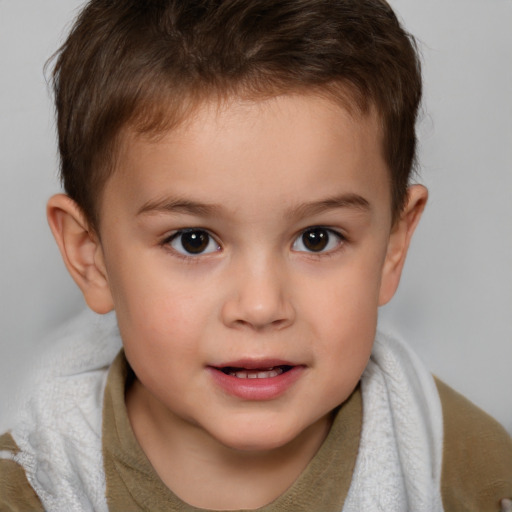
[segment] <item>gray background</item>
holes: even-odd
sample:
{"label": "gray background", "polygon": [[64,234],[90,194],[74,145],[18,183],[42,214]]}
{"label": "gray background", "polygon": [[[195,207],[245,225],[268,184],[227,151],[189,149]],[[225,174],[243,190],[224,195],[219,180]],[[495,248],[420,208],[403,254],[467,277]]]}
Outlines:
{"label": "gray background", "polygon": [[[501,421],[512,434],[512,30],[512,0],[395,0],[391,2],[403,19],[407,28],[419,38],[424,59],[425,89],[424,115],[419,128],[421,140],[421,181],[431,190],[429,204],[412,246],[400,289],[392,303],[381,310],[381,322],[388,329],[400,332],[412,344],[432,371]],[[44,347],[40,340],[55,326],[85,306],[61,262],[45,220],[45,201],[58,188],[53,112],[42,70],[45,60],[58,48],[81,1],[69,0],[0,0],[0,323],[3,329],[0,344],[0,427],[4,429],[7,411],[15,407],[18,390],[29,372],[30,363]]]}

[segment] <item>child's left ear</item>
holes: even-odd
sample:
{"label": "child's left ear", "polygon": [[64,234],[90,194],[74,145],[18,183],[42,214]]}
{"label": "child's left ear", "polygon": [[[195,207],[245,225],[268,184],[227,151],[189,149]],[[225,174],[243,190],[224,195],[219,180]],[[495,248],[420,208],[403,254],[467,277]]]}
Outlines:
{"label": "child's left ear", "polygon": [[382,273],[379,301],[379,306],[386,304],[394,295],[398,286],[411,238],[423,212],[428,198],[428,191],[423,185],[413,185],[408,188],[408,196],[406,205],[400,217],[396,222],[392,229],[388,243],[387,251]]}

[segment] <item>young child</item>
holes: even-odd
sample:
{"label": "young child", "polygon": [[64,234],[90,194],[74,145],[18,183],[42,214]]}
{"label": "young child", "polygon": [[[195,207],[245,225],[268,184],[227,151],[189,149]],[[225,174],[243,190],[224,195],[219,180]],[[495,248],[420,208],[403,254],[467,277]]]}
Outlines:
{"label": "young child", "polygon": [[421,95],[420,67],[413,42],[384,0],[91,0],[83,10],[59,54],[54,73],[62,177],[66,193],[56,195],[48,202],[48,219],[66,265],[95,315],[85,314],[63,328],[39,375],[36,389],[19,423],[0,438],[0,510],[97,511],[175,510],[348,511],[507,511],[512,497],[512,439],[495,421],[429,374],[405,343],[376,332],[378,306],[388,303],[397,288],[409,243],[427,200],[426,188],[408,183],[415,156],[415,122]]}

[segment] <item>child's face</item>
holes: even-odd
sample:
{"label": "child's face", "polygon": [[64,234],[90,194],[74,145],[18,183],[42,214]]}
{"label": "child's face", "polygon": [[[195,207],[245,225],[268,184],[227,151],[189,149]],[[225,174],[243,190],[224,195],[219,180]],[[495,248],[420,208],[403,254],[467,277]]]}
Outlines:
{"label": "child's face", "polygon": [[239,449],[264,450],[281,446],[309,430],[324,431],[330,420],[330,412],[347,398],[357,384],[370,356],[376,325],[378,304],[389,299],[386,269],[391,227],[389,174],[381,153],[381,137],[376,116],[354,117],[327,100],[312,96],[288,95],[260,102],[233,101],[228,106],[203,105],[189,122],[156,141],[134,136],[126,139],[116,171],[105,187],[100,214],[103,259],[127,357],[138,379],[138,397],[160,411],[152,416],[184,429],[190,427],[225,445]]}

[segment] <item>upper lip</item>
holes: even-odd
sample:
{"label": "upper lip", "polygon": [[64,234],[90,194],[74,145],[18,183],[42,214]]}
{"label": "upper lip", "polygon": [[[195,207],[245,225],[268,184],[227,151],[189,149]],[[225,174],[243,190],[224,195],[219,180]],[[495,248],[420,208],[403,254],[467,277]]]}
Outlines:
{"label": "upper lip", "polygon": [[226,368],[237,368],[250,370],[261,369],[267,369],[275,367],[284,366],[297,366],[297,364],[286,360],[278,359],[262,359],[246,358],[210,366],[221,369]]}

